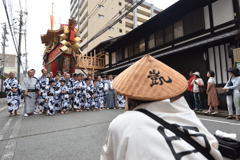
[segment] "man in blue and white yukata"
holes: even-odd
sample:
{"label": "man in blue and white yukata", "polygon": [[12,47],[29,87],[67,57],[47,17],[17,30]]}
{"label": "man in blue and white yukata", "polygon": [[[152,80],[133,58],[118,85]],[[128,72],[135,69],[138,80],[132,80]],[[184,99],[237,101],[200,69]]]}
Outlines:
{"label": "man in blue and white yukata", "polygon": [[98,105],[99,109],[103,109],[104,107],[104,102],[105,104],[104,99],[104,94],[105,88],[100,75],[99,77],[98,75],[98,80],[97,78],[98,82],[98,86],[99,98],[98,103],[99,107]]}
{"label": "man in blue and white yukata", "polygon": [[83,111],[81,110],[82,104],[82,98],[83,84],[81,80],[81,74],[78,74],[77,77],[77,79],[74,83],[73,89],[73,93],[74,99],[73,106],[76,112]]}
{"label": "man in blue and white yukata", "polygon": [[107,92],[108,94],[107,89],[107,82],[108,84],[107,76],[105,75],[103,75],[103,78],[102,82],[104,86],[104,92],[103,90],[104,98],[104,109],[106,106],[106,102]]}
{"label": "man in blue and white yukata", "polygon": [[72,106],[72,110],[73,109],[73,105],[72,98],[71,99],[73,92],[73,83],[71,79],[70,78],[70,74],[67,73],[66,76],[66,80],[65,84],[68,88],[69,90],[69,101]]}
{"label": "man in blue and white yukata", "polygon": [[45,98],[43,97],[46,97],[46,93],[47,95],[45,88],[46,90],[47,85],[49,85],[49,77],[47,77],[47,71],[46,69],[42,69],[42,75],[39,79],[39,81],[36,87],[39,91],[39,114],[43,114],[42,113],[44,110],[46,113],[47,109],[47,103],[45,103]]}
{"label": "man in blue and white yukata", "polygon": [[65,84],[66,80],[62,77],[60,80],[61,86],[60,91],[61,89],[61,114],[64,114],[69,113],[69,107],[70,103],[69,96],[69,89]]}
{"label": "man in blue and white yukata", "polygon": [[88,79],[87,78],[85,82],[86,83],[85,86],[84,84],[83,95],[85,99],[85,110],[89,111],[91,106],[91,101],[92,97],[91,99],[92,95],[92,86],[90,84],[90,80]]}
{"label": "man in blue and white yukata", "polygon": [[92,95],[91,99],[92,97],[91,107],[93,110],[94,111],[99,108],[99,102],[98,104],[99,97],[99,93],[98,89],[97,82],[96,80],[93,80],[93,86],[91,88],[92,92],[91,90],[92,94]]}
{"label": "man in blue and white yukata", "polygon": [[55,113],[55,101],[54,96],[56,95],[55,92],[54,84],[55,86],[55,81],[54,79],[50,79],[49,81],[49,85],[46,88],[46,93],[47,93],[45,98],[45,102],[46,102],[48,107],[47,110],[46,114],[47,116],[50,115],[54,115]]}
{"label": "man in blue and white yukata", "polygon": [[7,100],[8,110],[10,113],[9,117],[10,116],[13,116],[13,112],[16,115],[20,115],[17,111],[19,108],[20,100],[19,95],[20,97],[20,93],[21,87],[17,79],[15,79],[15,74],[14,72],[10,72],[9,74],[10,78],[6,79],[3,85],[4,85],[4,88],[7,96]]}
{"label": "man in blue and white yukata", "polygon": [[59,79],[60,81],[60,76],[61,75],[57,74],[55,76],[55,83],[54,87],[55,91],[54,99],[55,103],[55,113],[60,110],[61,110],[61,93],[60,95],[61,89],[60,91],[61,85]]}
{"label": "man in blue and white yukata", "polygon": [[74,110],[74,101],[75,97],[74,90],[74,85],[77,80],[77,75],[78,74],[74,73],[72,74],[72,78],[70,78],[70,79],[72,83],[72,93],[70,101],[70,103],[72,106],[72,110]]}

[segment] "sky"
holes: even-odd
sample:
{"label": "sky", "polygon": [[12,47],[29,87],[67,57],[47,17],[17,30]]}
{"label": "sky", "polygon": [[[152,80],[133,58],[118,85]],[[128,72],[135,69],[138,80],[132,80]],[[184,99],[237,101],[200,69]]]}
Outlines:
{"label": "sky", "polygon": [[[41,35],[46,33],[49,28],[50,30],[50,19],[49,15],[52,14],[52,4],[53,2],[53,13],[56,17],[55,18],[55,22],[58,23],[54,25],[54,29],[59,29],[59,23],[67,24],[70,17],[70,0],[29,0],[12,0],[13,4],[13,8],[12,12],[14,18],[19,18],[19,13],[16,12],[16,10],[20,10],[20,6],[19,1],[21,2],[22,9],[24,10],[27,8],[28,12],[27,23],[27,44],[28,62],[28,69],[34,68],[36,71],[36,77],[40,76],[42,67],[43,68],[42,62],[42,57],[44,50],[44,44],[41,44]],[[146,0],[146,2],[150,3],[161,9],[165,9],[176,2],[178,0]],[[7,37],[9,42],[7,43],[9,47],[6,47],[5,52],[7,54],[16,54],[16,53],[10,33]],[[3,6],[3,2],[0,0],[0,23],[7,22],[5,10]],[[25,53],[24,37],[22,37],[22,43],[21,48],[22,46],[21,53]],[[22,58],[24,68],[25,66],[25,60],[26,59]],[[0,35],[3,32],[2,27],[0,27]],[[0,53],[2,53],[2,46],[0,49]],[[0,39],[2,43],[2,38],[0,38]]]}

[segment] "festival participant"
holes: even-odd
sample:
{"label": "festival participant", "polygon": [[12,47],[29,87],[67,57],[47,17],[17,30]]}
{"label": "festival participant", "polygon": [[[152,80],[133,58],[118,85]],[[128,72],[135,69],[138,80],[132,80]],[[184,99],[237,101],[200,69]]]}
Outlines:
{"label": "festival participant", "polygon": [[107,95],[108,91],[107,93],[108,86],[107,82],[108,84],[107,76],[105,75],[103,75],[103,81],[102,82],[104,86],[104,106],[103,110],[106,106],[107,99],[106,101],[107,97]]}
{"label": "festival participant", "polygon": [[72,83],[71,82],[72,86],[72,90],[71,88],[72,95],[71,93],[70,103],[72,107],[72,110],[76,110],[74,108],[74,97],[75,99],[74,95],[75,97],[74,90],[74,85],[77,80],[77,74],[76,73],[72,73],[72,78],[70,78],[70,79]]}
{"label": "festival participant", "polygon": [[106,90],[108,93],[107,92],[106,102],[107,100],[106,104],[107,106],[106,105],[107,109],[108,109],[112,108],[115,109],[115,92],[112,86],[113,80],[113,76],[111,75],[109,75],[109,80],[106,84]]}
{"label": "festival participant", "polygon": [[99,108],[99,102],[98,104],[99,98],[99,93],[97,84],[97,80],[93,80],[93,86],[91,87],[92,97],[90,98],[92,98],[91,102],[92,100],[91,105],[91,109],[94,111]]}
{"label": "festival participant", "polygon": [[37,91],[36,90],[36,86],[38,82],[37,81],[34,77],[34,74],[32,70],[29,70],[28,73],[28,77],[24,78],[22,84],[21,88],[23,93],[24,93],[24,99],[25,103],[24,110],[24,116],[26,117],[30,114],[38,114],[35,111],[36,107],[35,109],[36,99],[36,95]]}
{"label": "festival participant", "polygon": [[69,111],[69,106],[70,104],[69,97],[70,99],[69,94],[69,89],[65,84],[66,80],[63,78],[60,79],[61,86],[60,91],[61,89],[61,114],[67,114]]}
{"label": "festival participant", "polygon": [[122,72],[116,78],[113,83],[113,87],[116,92],[128,97],[126,104],[129,104],[125,108],[126,112],[120,115],[113,120],[109,127],[106,141],[101,154],[101,160],[178,160],[182,159],[189,160],[221,160],[223,159],[218,149],[218,142],[214,136],[205,128],[194,112],[189,108],[188,104],[182,94],[186,91],[188,84],[185,77],[170,67],[148,55],[147,55]]}
{"label": "festival participant", "polygon": [[53,72],[49,72],[50,77],[49,75],[50,79],[51,79],[55,78],[53,76]]}
{"label": "festival participant", "polygon": [[47,72],[47,77],[50,78],[51,74],[50,76],[50,72]]}
{"label": "festival participant", "polygon": [[46,114],[47,116],[52,115],[56,114],[55,113],[55,100],[54,102],[55,91],[54,84],[55,86],[55,81],[54,79],[50,79],[49,82],[49,84],[46,88],[46,94],[47,92],[45,99],[45,101],[48,107],[47,110]]}
{"label": "festival participant", "polygon": [[60,75],[59,76],[59,77],[63,76],[61,74],[61,71],[57,71],[56,74]]}
{"label": "festival participant", "polygon": [[85,99],[85,111],[90,111],[91,103],[91,99],[92,93],[91,88],[92,86],[90,84],[90,79],[86,79],[85,84],[86,82],[85,86],[84,84],[83,95]]}
{"label": "festival participant", "polygon": [[21,87],[17,79],[15,79],[15,74],[14,72],[10,72],[9,74],[10,78],[6,79],[3,85],[7,96],[7,100],[8,110],[10,113],[9,117],[13,116],[13,112],[16,115],[20,115],[17,111],[19,108],[20,100],[19,96],[20,96],[19,92],[20,94]]}
{"label": "festival participant", "polygon": [[66,76],[66,80],[65,85],[68,87],[69,91],[69,101],[72,107],[72,110],[74,110],[72,98],[71,99],[73,92],[73,83],[71,79],[70,78],[70,74],[67,73]]}
{"label": "festival participant", "polygon": [[43,111],[46,112],[47,106],[47,104],[45,102],[45,98],[42,97],[47,96],[44,94],[46,94],[45,90],[47,85],[49,85],[49,77],[47,77],[47,71],[46,69],[42,69],[42,75],[39,79],[38,84],[36,86],[37,90],[38,88],[39,94],[39,114],[42,114]]}
{"label": "festival participant", "polygon": [[93,87],[93,83],[92,76],[90,73],[87,78],[89,79],[91,87],[92,85]]}
{"label": "festival participant", "polygon": [[119,109],[125,108],[125,105],[126,101],[124,96],[119,94],[117,94],[117,105]]}
{"label": "festival participant", "polygon": [[[39,100],[38,102],[39,96],[39,92],[37,88],[36,89],[37,95],[35,101],[35,111],[37,114],[36,109],[39,105]],[[38,78],[36,76],[35,78],[35,73],[36,73],[35,69],[31,69],[31,70],[33,73],[33,78],[36,79],[37,83],[39,82]]]}
{"label": "festival participant", "polygon": [[98,104],[99,110],[102,110],[104,107],[104,102],[105,104],[104,99],[104,90],[105,92],[104,88],[105,90],[104,85],[101,81],[102,80],[100,75],[99,77],[98,75],[98,80],[97,78],[98,82],[98,87],[99,97]]}
{"label": "festival participant", "polygon": [[73,88],[73,94],[74,98],[73,107],[76,112],[83,111],[81,110],[82,104],[82,85],[81,78],[81,74],[78,74],[77,77],[79,79],[75,81]]}
{"label": "festival participant", "polygon": [[55,108],[55,113],[57,113],[60,109],[61,111],[61,96],[60,92],[61,92],[60,88],[61,86],[60,81],[59,81],[61,76],[58,75],[60,74],[56,74],[55,77],[55,86],[54,84],[55,93],[54,97],[55,105],[54,104]]}

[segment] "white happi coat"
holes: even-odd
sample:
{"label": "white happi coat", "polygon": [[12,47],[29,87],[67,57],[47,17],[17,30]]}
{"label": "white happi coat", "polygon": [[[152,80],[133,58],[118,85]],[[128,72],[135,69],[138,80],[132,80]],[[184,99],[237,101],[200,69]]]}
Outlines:
{"label": "white happi coat", "polygon": [[[183,140],[179,140],[174,133],[162,127],[159,123],[154,120],[146,115],[138,111],[127,111],[116,118],[112,121],[109,127],[107,136],[106,143],[103,147],[101,155],[101,160],[174,160],[179,158],[175,158],[176,154],[181,152],[193,150],[194,148]],[[218,142],[210,132],[206,129],[193,111],[189,109],[189,107],[185,99],[183,97],[171,103],[169,99],[166,100],[143,104],[139,105],[136,109],[142,108],[152,112],[166,121],[171,124],[176,124],[180,126],[187,127],[193,127],[199,131],[199,132],[193,130],[187,129],[190,134],[201,134],[206,136],[207,141],[205,141],[203,136],[191,137],[194,139],[204,147],[209,146],[210,154],[217,160],[222,160],[222,156],[218,150]],[[201,153],[197,152],[192,152],[180,158],[182,160],[207,160]],[[174,152],[170,150],[170,146],[167,141],[173,146]],[[177,140],[173,140],[167,139],[175,136]],[[162,128],[164,129],[162,133],[157,129]],[[165,133],[167,138],[162,134]]]}

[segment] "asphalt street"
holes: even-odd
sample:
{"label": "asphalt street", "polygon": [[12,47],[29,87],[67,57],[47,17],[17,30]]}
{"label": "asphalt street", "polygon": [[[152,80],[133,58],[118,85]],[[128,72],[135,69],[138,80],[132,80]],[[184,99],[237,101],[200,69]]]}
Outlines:
{"label": "asphalt street", "polygon": [[[38,115],[34,115],[27,117],[23,117],[23,108],[21,107],[19,111],[21,114],[20,116],[8,117],[8,114],[6,106],[0,109],[0,156],[1,160],[38,160],[42,159],[47,160],[99,160],[102,148],[105,142],[108,127],[111,121],[120,114],[123,113],[123,110],[112,110],[94,111],[87,112],[85,111],[77,113],[72,111],[68,114],[62,115],[59,113],[53,116]],[[207,127],[210,132],[214,134],[217,129],[230,133],[237,133],[238,140],[240,140],[240,122],[233,120],[227,120],[217,117],[198,115],[203,124]]]}

